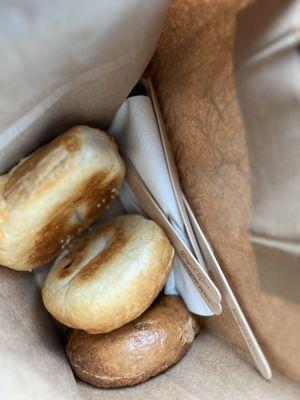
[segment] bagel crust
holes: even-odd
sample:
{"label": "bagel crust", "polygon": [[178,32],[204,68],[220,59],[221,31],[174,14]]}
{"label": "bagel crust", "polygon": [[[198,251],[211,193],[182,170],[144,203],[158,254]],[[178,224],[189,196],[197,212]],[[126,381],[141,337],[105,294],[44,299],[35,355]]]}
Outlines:
{"label": "bagel crust", "polygon": [[160,291],[165,283],[171,268],[174,254],[174,250],[162,229],[154,222],[139,215],[123,215],[95,229],[78,240],[74,247],[70,247],[66,253],[59,257],[48,274],[42,290],[42,295],[45,307],[58,321],[70,327],[83,330],[92,333],[102,333],[114,330],[138,317],[148,308]]}
{"label": "bagel crust", "polygon": [[67,354],[75,374],[81,379],[93,385],[106,388],[128,386],[134,385],[160,373],[180,359],[190,347],[198,330],[198,325],[195,319],[186,308],[181,299],[176,296],[163,296],[142,315],[134,321],[108,334],[90,335],[83,331],[73,329],[70,334],[66,349]]}
{"label": "bagel crust", "polygon": [[52,260],[68,243],[73,238],[77,236],[94,221],[115,195],[124,177],[125,167],[114,142],[105,132],[85,126],[78,126],[60,135],[48,144],[42,147],[23,160],[7,174],[0,177],[0,264],[18,270],[30,270]]}

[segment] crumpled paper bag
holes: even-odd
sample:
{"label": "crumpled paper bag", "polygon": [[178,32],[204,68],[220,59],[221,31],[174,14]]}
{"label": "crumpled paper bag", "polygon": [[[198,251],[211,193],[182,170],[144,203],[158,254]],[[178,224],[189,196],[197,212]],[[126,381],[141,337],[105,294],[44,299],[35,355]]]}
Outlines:
{"label": "crumpled paper bag", "polygon": [[[161,0],[144,1],[134,0],[90,2],[64,0],[40,1],[36,0],[14,1],[1,1],[0,14],[1,37],[0,42],[2,60],[0,66],[1,91],[0,96],[0,164],[2,173],[22,157],[69,126],[78,123],[91,123],[104,128],[138,79],[154,50],[167,4]],[[35,275],[27,272],[18,272],[0,267],[0,398],[11,400],[43,399],[114,400],[141,399],[146,400],[183,399],[192,400],[204,398],[228,400],[246,398],[298,399],[299,395],[299,386],[276,374],[271,385],[260,378],[255,370],[240,357],[236,351],[222,341],[202,331],[184,360],[157,377],[141,385],[129,389],[101,390],[75,380],[64,352],[64,340],[43,308]],[[203,16],[212,7],[208,1],[202,3]],[[219,10],[228,12],[222,1],[218,3]]]}
{"label": "crumpled paper bag", "polygon": [[155,49],[168,0],[145,2],[138,0],[107,0],[86,2],[82,1],[60,0],[47,1],[26,0],[13,2],[9,1],[1,2],[0,13],[1,34],[0,49],[2,55],[0,81],[1,92],[0,101],[0,152],[6,146],[0,160],[0,172],[13,165],[37,146],[45,142],[62,130],[79,123],[94,124],[105,127],[121,103],[126,97],[145,69]]}
{"label": "crumpled paper bag", "polygon": [[[27,0],[14,2],[8,1],[0,2],[0,21],[1,31],[0,46],[2,57],[0,68],[0,114],[0,169],[2,174],[23,157],[64,130],[78,123],[87,123],[105,128],[117,109],[136,83],[153,55],[168,2],[155,0],[150,3],[139,0],[127,0],[123,2],[115,0],[93,1],[89,2],[64,0],[48,1]],[[63,343],[41,303],[39,290],[33,273],[19,273],[0,267],[1,292],[0,369],[0,397],[8,399],[44,398],[71,399],[79,396],[78,387],[65,356]]]}
{"label": "crumpled paper bag", "polygon": [[[299,283],[293,283],[293,277],[300,277],[299,272],[287,278],[293,269],[299,269],[299,177],[299,103],[299,21],[299,1],[259,1],[235,17],[246,2],[227,0],[216,2],[197,0],[186,2],[175,0],[171,5],[152,65],[152,74],[185,192],[200,223],[264,351],[272,366],[293,379],[300,381],[300,322]],[[212,330],[241,348],[245,346],[224,301],[224,312],[220,317],[208,319],[207,324]],[[236,58],[242,58],[244,63],[236,65],[237,81],[234,75],[234,47],[237,40]],[[270,290],[271,281],[286,287],[276,291]],[[236,86],[237,85],[243,117],[239,108]],[[246,121],[247,143],[242,119]],[[251,240],[256,242],[255,253]],[[254,191],[254,203],[250,200]],[[249,229],[251,219],[252,236]]]}

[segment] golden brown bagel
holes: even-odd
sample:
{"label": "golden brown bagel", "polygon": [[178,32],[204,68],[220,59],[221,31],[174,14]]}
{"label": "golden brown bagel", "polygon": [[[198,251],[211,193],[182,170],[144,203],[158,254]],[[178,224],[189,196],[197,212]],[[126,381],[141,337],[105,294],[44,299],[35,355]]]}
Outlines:
{"label": "golden brown bagel", "polygon": [[198,330],[198,325],[195,319],[189,312],[180,298],[176,296],[164,296],[136,320],[112,332],[104,334],[91,335],[81,330],[72,330],[68,342],[66,351],[75,374],[81,379],[93,385],[101,387],[112,387],[129,386],[142,382],[166,369],[182,357],[190,347]]}
{"label": "golden brown bagel", "polygon": [[30,270],[47,262],[54,258],[63,247],[75,236],[79,234],[93,222],[115,195],[123,179],[125,172],[124,164],[118,153],[116,143],[104,132],[84,126],[78,126],[59,136],[53,141],[39,149],[23,160],[7,174],[0,177],[0,264],[18,270]]}
{"label": "golden brown bagel", "polygon": [[150,305],[164,285],[171,267],[174,251],[162,229],[154,222],[137,215],[126,215],[117,218],[103,225],[79,239],[75,246],[70,248],[67,253],[58,258],[48,275],[42,290],[42,296],[46,308],[58,321],[70,327],[84,330],[90,333],[108,332],[121,326],[138,317]]}

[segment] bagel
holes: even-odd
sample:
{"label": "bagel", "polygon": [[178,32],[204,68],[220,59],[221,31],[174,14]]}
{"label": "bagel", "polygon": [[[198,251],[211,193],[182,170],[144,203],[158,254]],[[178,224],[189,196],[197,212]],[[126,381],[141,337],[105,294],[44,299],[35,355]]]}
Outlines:
{"label": "bagel", "polygon": [[180,359],[190,347],[198,330],[197,322],[187,309],[181,299],[176,296],[164,296],[134,321],[110,333],[92,335],[80,330],[72,330],[66,348],[66,352],[74,372],[79,378],[95,386],[107,388],[129,386],[142,382],[166,369]]}
{"label": "bagel", "polygon": [[108,222],[88,233],[78,240],[76,244],[59,257],[49,272],[42,289],[42,296],[45,307],[58,321],[72,328],[84,330],[90,333],[102,333],[114,330],[138,317],[151,304],[162,288],[170,271],[174,254],[174,250],[162,229],[154,222],[139,215],[125,215]]}
{"label": "bagel", "polygon": [[18,270],[30,270],[52,260],[71,239],[78,235],[93,222],[115,195],[124,177],[125,171],[124,163],[118,153],[116,144],[105,132],[85,126],[77,126],[63,134],[39,149],[23,160],[7,174],[0,177],[0,264]]}

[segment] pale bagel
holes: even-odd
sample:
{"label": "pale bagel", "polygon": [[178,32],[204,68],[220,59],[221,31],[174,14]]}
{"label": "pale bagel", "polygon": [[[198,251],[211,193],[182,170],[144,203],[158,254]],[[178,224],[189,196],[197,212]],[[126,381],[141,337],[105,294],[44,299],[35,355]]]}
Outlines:
{"label": "pale bagel", "polygon": [[84,330],[90,333],[109,332],[137,318],[153,301],[165,283],[171,268],[174,251],[162,229],[154,222],[138,215],[126,215],[117,218],[95,229],[78,240],[74,247],[69,248],[67,253],[60,256],[53,266],[48,275],[42,290],[43,301],[48,311],[60,322],[70,327]]}
{"label": "pale bagel", "polygon": [[53,141],[39,149],[23,160],[7,174],[0,177],[0,264],[18,270],[30,270],[47,262],[54,258],[74,236],[78,235],[94,221],[115,195],[124,177],[125,167],[114,142],[105,132],[84,126],[78,126],[59,136]]}
{"label": "pale bagel", "polygon": [[71,331],[66,350],[69,359],[75,374],[81,379],[93,385],[101,387],[116,387],[134,385],[160,373],[180,359],[190,347],[198,330],[198,325],[196,320],[189,312],[180,298],[176,296],[164,296],[146,311],[136,320],[112,332],[105,334],[90,335],[83,331],[77,330]]}

